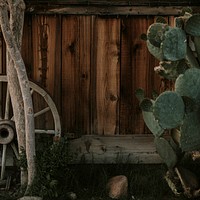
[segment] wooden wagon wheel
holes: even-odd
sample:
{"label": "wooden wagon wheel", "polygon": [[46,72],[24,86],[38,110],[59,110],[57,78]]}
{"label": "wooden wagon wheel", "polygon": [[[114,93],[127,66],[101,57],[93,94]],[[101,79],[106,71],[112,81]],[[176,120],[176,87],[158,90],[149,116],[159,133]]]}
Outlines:
{"label": "wooden wagon wheel", "polygon": [[[13,141],[15,133],[16,133],[15,126],[14,117],[13,119],[12,113],[11,102],[9,92],[7,88],[7,76],[5,75],[0,75],[0,143],[2,146],[1,172],[1,180],[3,180],[5,175],[6,157],[6,153],[7,147],[9,144],[12,148],[16,157],[19,158],[18,151]],[[44,105],[45,107],[37,111],[34,110],[34,117],[35,119],[42,116],[47,113],[51,112],[54,127],[51,129],[46,129],[35,127],[35,133],[51,134],[53,136],[60,137],[61,135],[61,126],[60,119],[57,108],[56,108],[55,104],[49,94],[42,88],[36,84],[30,81],[29,80],[32,97],[35,92],[40,98],[41,98],[45,101]],[[34,103],[34,97],[33,99],[33,105]],[[4,99],[3,101],[3,97],[5,97]]]}

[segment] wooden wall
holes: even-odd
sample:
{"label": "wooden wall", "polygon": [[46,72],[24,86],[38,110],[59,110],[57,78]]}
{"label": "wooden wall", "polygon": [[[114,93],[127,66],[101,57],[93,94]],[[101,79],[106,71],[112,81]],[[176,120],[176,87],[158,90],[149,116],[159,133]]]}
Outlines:
{"label": "wooden wall", "polygon": [[[47,89],[52,96],[59,110],[62,121],[62,133],[75,133],[76,137],[87,134],[107,135],[126,134],[142,134],[149,133],[143,121],[137,100],[134,93],[136,89],[140,87],[145,89],[147,96],[151,96],[152,89],[159,91],[161,83],[159,77],[155,74],[153,69],[157,62],[148,52],[145,41],[140,39],[140,35],[146,32],[149,25],[154,22],[155,16],[100,16],[92,15],[88,16],[84,15],[26,15],[23,40],[22,53],[30,78],[37,82]],[[173,17],[168,17],[169,22],[173,21]]]}

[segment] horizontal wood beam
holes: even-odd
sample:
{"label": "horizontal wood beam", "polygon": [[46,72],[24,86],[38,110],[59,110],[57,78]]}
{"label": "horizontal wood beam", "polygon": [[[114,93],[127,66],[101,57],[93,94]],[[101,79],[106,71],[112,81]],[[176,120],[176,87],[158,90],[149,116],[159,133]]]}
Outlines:
{"label": "horizontal wood beam", "polygon": [[[27,13],[32,14],[58,14],[79,15],[126,15],[124,16],[131,15],[174,15],[172,16],[179,15],[181,12],[183,7],[181,6],[160,6],[156,7],[142,6],[72,6],[74,5],[66,6],[61,5],[59,6],[38,6],[30,5],[32,6],[27,6]],[[195,13],[196,12],[200,12],[200,6],[198,7],[192,7]]]}
{"label": "horizontal wood beam", "polygon": [[56,14],[85,15],[177,15],[181,13],[182,7],[140,7],[142,6],[137,7],[133,6],[117,7],[108,7],[102,6],[98,7],[90,6],[68,6],[66,7],[53,8],[45,9],[47,8],[43,9],[32,8],[28,10],[27,9],[28,13],[37,14]]}
{"label": "horizontal wood beam", "polygon": [[108,5],[117,6],[115,5],[122,6],[132,5],[135,6],[174,6],[172,5],[181,6],[198,6],[200,5],[199,0],[166,0],[168,1],[164,0],[50,0],[52,1],[46,0],[25,0],[25,3],[28,4],[46,4],[57,5],[61,4],[70,5]]}
{"label": "horizontal wood beam", "polygon": [[162,163],[160,156],[157,153],[153,142],[154,138],[152,135],[142,135],[120,136],[105,136],[85,135],[80,138],[76,139],[70,141],[69,150],[74,157],[72,164],[83,163],[108,164],[115,164],[119,163],[130,164],[155,164]]}

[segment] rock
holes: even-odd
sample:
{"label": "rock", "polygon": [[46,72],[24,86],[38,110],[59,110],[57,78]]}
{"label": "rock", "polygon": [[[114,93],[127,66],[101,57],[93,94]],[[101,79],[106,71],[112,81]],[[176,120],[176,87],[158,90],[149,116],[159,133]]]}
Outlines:
{"label": "rock", "polygon": [[68,199],[72,200],[76,200],[77,198],[77,197],[76,193],[72,192],[71,192],[67,193],[67,195]]}
{"label": "rock", "polygon": [[126,176],[122,175],[117,175],[119,176],[115,176],[109,179],[107,184],[106,186],[107,192],[108,190],[108,195],[110,198],[117,199],[124,197],[126,197],[128,192],[128,180]]}
{"label": "rock", "polygon": [[42,200],[42,198],[41,197],[29,196],[25,196],[19,199],[17,200]]}

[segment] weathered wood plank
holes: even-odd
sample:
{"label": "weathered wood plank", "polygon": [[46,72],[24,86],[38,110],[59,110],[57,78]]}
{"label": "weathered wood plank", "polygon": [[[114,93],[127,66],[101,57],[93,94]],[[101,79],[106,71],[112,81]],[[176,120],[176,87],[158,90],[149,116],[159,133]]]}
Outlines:
{"label": "weathered wood plank", "polygon": [[[31,16],[32,20],[32,36],[31,40],[32,46],[32,52],[33,54],[32,59],[32,63],[31,78],[36,82],[45,87],[45,81],[42,76],[41,78],[42,59],[42,51],[41,53],[42,48],[41,43],[42,33],[43,33],[42,29],[44,26],[46,17],[43,15],[34,15],[36,16]],[[31,96],[33,97],[34,107],[34,111],[36,112],[42,109],[45,105],[41,97],[35,93]],[[46,124],[46,119],[47,118],[39,116],[35,121],[35,127],[39,129],[44,128],[45,128]]]}
{"label": "weathered wood plank", "polygon": [[63,14],[84,15],[132,15],[178,15],[181,13],[182,7],[178,6],[170,7],[163,7],[159,6],[159,7],[130,6],[123,6],[125,7],[117,6],[97,6],[99,7],[91,6],[64,6],[66,7],[51,8],[47,9],[46,6],[44,9],[40,8],[33,8],[35,9],[30,11],[32,12],[28,12],[26,13],[39,14]]}
{"label": "weathered wood plank", "polygon": [[95,40],[96,36],[95,32],[96,20],[98,17],[96,16],[91,16],[91,28],[92,32],[91,37],[91,72],[91,82],[90,89],[91,93],[90,97],[91,103],[90,101],[91,109],[91,132],[88,134],[97,134],[96,129],[96,115],[97,117],[96,108],[96,80],[97,75],[96,60],[95,55],[97,55],[97,50],[98,48],[96,47]]}
{"label": "weathered wood plank", "polygon": [[96,133],[106,135],[112,135],[118,133],[118,118],[119,106],[118,102],[119,94],[119,75],[120,67],[119,62],[120,26],[120,19],[106,19],[98,18],[96,22],[96,31],[95,29],[96,39],[95,44],[97,49],[95,57],[96,59],[96,112],[97,114]]}
{"label": "weathered wood plank", "polygon": [[6,74],[6,46],[3,36],[2,32],[0,32],[0,50],[1,48],[0,53],[0,73],[2,74]]}
{"label": "weathered wood plank", "polygon": [[[11,147],[12,146],[8,146],[6,153],[6,166],[14,166],[14,156],[15,156]],[[2,163],[2,155],[3,149],[2,151],[2,146],[1,144],[0,155],[0,166],[2,165],[1,161]]]}
{"label": "weathered wood plank", "polygon": [[179,1],[169,0],[168,1],[162,0],[63,0],[57,1],[39,0],[34,1],[32,0],[25,0],[26,4],[29,5],[46,3],[51,4],[49,3],[56,5],[64,4],[65,5],[110,5],[108,6],[117,5],[121,5],[119,6],[126,5],[138,5],[136,6],[142,5],[151,6],[155,6],[164,5],[162,6],[173,5],[186,6],[191,5],[189,6],[195,5],[199,5],[199,1],[197,0],[183,0]]}
{"label": "weathered wood plank", "polygon": [[[59,28],[60,32],[56,31],[60,22],[59,23],[59,18],[56,16],[46,16],[43,26],[43,31],[41,41],[41,63],[41,78],[43,78],[42,82],[44,82],[45,89],[47,90],[52,97],[61,95],[59,92],[53,93],[58,90],[55,88],[55,82],[58,86],[59,84],[59,90],[61,83],[61,61],[57,59],[56,58],[60,56],[61,40],[60,33],[61,35],[61,28],[60,30]],[[46,122],[46,128],[51,129],[54,127],[52,115],[48,112],[43,116],[46,117],[47,124]]]}
{"label": "weathered wood plank", "polygon": [[[57,107],[59,113],[61,114],[62,106],[61,102],[62,98],[62,87],[61,89],[62,83],[61,79],[62,77],[62,54],[61,50],[62,38],[61,32],[62,34],[62,29],[61,25],[62,17],[58,15],[56,18],[55,32],[55,36],[54,40],[55,44],[55,49],[53,49],[54,53],[52,56],[56,57],[54,59],[54,86],[52,95],[55,103]],[[51,81],[50,79],[49,81]],[[50,52],[50,49],[49,50]]]}
{"label": "weathered wood plank", "polygon": [[[107,17],[94,15],[90,16],[60,15],[27,15],[24,34],[23,55],[26,63],[32,74],[31,77],[36,81],[46,87],[53,96],[58,106],[62,112],[62,129],[64,133],[72,132],[79,136],[86,134],[112,135],[117,134],[141,134],[150,132],[146,128],[143,121],[137,100],[134,93],[135,89],[141,87],[146,90],[147,96],[151,95],[152,89],[160,90],[160,80],[153,70],[157,63],[152,55],[150,55],[146,47],[146,43],[140,39],[140,35],[146,32],[147,28],[154,20],[154,16],[119,16],[119,18],[112,16]],[[49,120],[43,117],[36,123],[43,124],[49,124]],[[36,108],[40,109],[41,101],[37,98]],[[173,24],[173,17],[170,17],[168,21]],[[2,51],[2,58],[5,59],[5,51]]]}
{"label": "weathered wood plank", "polygon": [[120,125],[119,124],[121,134],[133,134],[135,129],[134,118],[133,102],[134,88],[133,82],[134,80],[132,62],[133,54],[132,49],[132,45],[133,47],[132,41],[134,37],[134,32],[131,21],[132,21],[132,17],[127,17],[129,18],[122,18],[121,23],[121,55],[120,76],[120,111],[119,115],[120,115],[119,121]]}
{"label": "weathered wood plank", "polygon": [[153,164],[162,162],[159,155],[157,154],[153,140],[155,138],[151,135],[147,135],[143,136],[139,135],[125,136],[99,136],[92,135],[88,136],[83,136],[77,139],[71,140],[69,144],[69,149],[70,153],[74,156],[72,163],[85,163],[108,164],[115,163],[138,164],[143,163],[147,164],[153,163]]}
{"label": "weathered wood plank", "polygon": [[[149,84],[149,82],[152,78],[152,73],[148,72],[153,71],[153,67],[149,63],[149,53],[147,49],[146,42],[142,40],[141,39],[140,37],[142,33],[146,33],[147,30],[149,25],[153,22],[154,18],[150,17],[142,16],[144,17],[135,17],[131,20],[133,33],[132,33],[134,36],[132,40],[132,46],[133,44],[131,58],[132,56],[132,61],[131,65],[133,70],[132,72],[134,78],[132,83],[134,87],[133,93],[136,89],[141,88],[143,88],[147,95],[149,92],[149,87],[151,87],[151,81]],[[134,114],[134,131],[136,134],[139,133],[145,133],[146,131],[146,127],[145,127],[141,111],[138,104],[139,103],[134,94],[133,100],[134,110],[133,108]]]}
{"label": "weathered wood plank", "polygon": [[[34,63],[32,78],[37,82],[49,92],[53,97],[55,88],[54,82],[55,78],[55,71],[60,69],[62,66],[55,66],[55,60],[57,56],[56,51],[57,43],[60,44],[60,43],[57,39],[56,31],[57,18],[54,16],[46,16],[43,15],[39,16],[32,16],[33,25],[33,29],[34,29],[32,38],[33,42],[33,65]],[[50,112],[45,113],[36,118],[36,126],[41,129],[41,128],[45,128],[49,129],[53,128],[53,118]],[[39,96],[34,93],[33,95],[34,103],[34,107],[35,113],[43,109],[47,106],[43,98]],[[61,78],[57,73],[56,80],[59,84]]]}
{"label": "weathered wood plank", "polygon": [[[78,17],[74,16],[64,16],[62,19],[62,109],[63,129],[67,132],[76,132],[75,127],[76,119],[76,99],[78,94],[76,92],[76,73],[76,69],[79,64],[79,61],[77,60],[78,50],[78,46],[77,42],[79,38],[78,25]],[[78,110],[80,108],[78,107],[77,107]]]}
{"label": "weathered wood plank", "polygon": [[79,80],[80,100],[80,106],[78,110],[77,108],[77,118],[79,115],[80,121],[80,126],[81,132],[82,134],[86,134],[91,133],[91,105],[90,107],[91,99],[91,51],[93,29],[92,18],[89,16],[81,16],[79,22],[79,66],[80,70],[79,75]]}
{"label": "weathered wood plank", "polygon": [[40,49],[41,51],[40,42],[40,37],[41,31],[40,31],[42,24],[41,26],[43,15],[35,15],[37,16],[32,16],[32,34],[33,56],[33,66],[32,77],[35,81],[40,82],[40,73],[39,73],[41,65],[41,56]]}
{"label": "weathered wood plank", "polygon": [[24,62],[26,67],[27,73],[29,78],[32,79],[33,62],[33,54],[32,49],[33,51],[32,44],[32,17],[30,16],[28,17],[26,17],[24,21],[24,25],[22,41],[22,51],[21,51]]}

